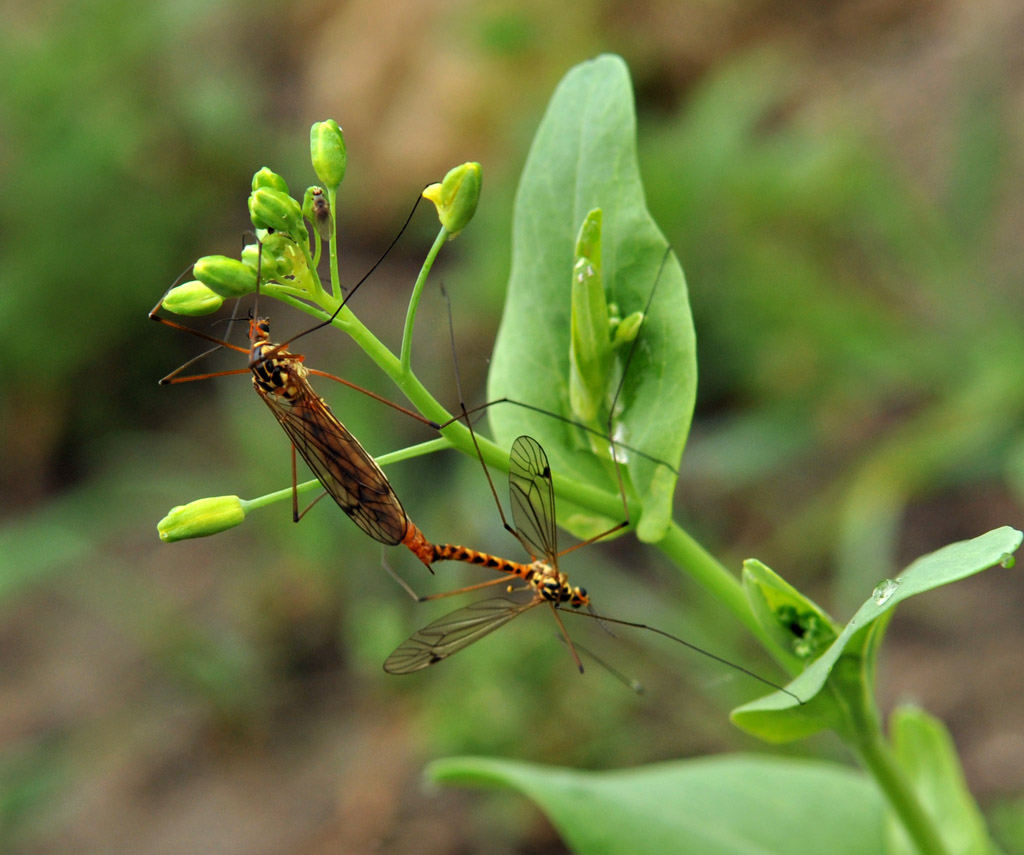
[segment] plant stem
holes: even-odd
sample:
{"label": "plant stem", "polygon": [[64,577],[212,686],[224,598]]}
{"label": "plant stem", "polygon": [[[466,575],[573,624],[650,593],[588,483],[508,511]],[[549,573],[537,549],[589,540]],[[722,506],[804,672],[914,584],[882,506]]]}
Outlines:
{"label": "plant stem", "polygon": [[402,342],[400,363],[402,372],[407,375],[411,370],[411,349],[413,329],[416,312],[425,282],[438,253],[448,237],[448,231],[442,226],[422,266],[414,286],[407,313]]}
{"label": "plant stem", "polygon": [[873,726],[868,733],[861,733],[852,747],[864,766],[868,769],[885,795],[891,809],[899,818],[906,832],[922,855],[950,855],[938,834],[931,818],[927,815],[911,785],[893,757],[878,728]]}
{"label": "plant stem", "polygon": [[[441,437],[408,448],[385,454],[375,458],[379,465],[384,466],[452,447],[445,438]],[[294,488],[289,487],[249,500],[243,499],[239,500],[246,513],[290,498]],[[294,490],[298,494],[302,494],[316,488],[322,488],[321,482],[315,478],[297,485]]]}
{"label": "plant stem", "polygon": [[328,205],[332,221],[332,239],[329,243],[329,265],[331,284],[331,295],[336,299],[340,299],[341,292],[339,271],[338,266],[337,245],[336,189],[327,188]]}
{"label": "plant stem", "polygon": [[664,553],[683,571],[708,591],[713,597],[730,611],[759,641],[771,655],[791,673],[798,673],[802,666],[798,659],[779,645],[759,624],[748,603],[739,580],[673,520],[665,537],[655,545]]}
{"label": "plant stem", "polygon": [[[288,487],[250,500],[242,499],[239,500],[243,508],[246,513],[267,506],[271,504],[291,498],[293,491],[293,487]],[[316,486],[320,486],[320,481],[314,480],[302,483],[295,488],[296,494],[302,494],[312,489]]]}

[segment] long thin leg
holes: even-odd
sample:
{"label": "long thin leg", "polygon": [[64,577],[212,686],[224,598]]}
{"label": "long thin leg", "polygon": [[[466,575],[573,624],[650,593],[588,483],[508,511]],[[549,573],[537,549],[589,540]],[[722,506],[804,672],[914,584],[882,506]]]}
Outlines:
{"label": "long thin leg", "polygon": [[[608,434],[563,415],[531,404],[507,397],[503,397],[464,410],[459,414],[438,425],[439,431],[455,422],[464,420],[465,416],[480,413],[498,404],[511,404],[562,422],[563,423],[582,430],[602,439],[608,439]],[[658,465],[665,467],[677,475],[678,471],[667,462],[627,444],[615,442],[614,445]]]}
{"label": "long thin leg", "polygon": [[307,369],[308,373],[336,381],[350,388],[358,391],[396,410],[405,414],[434,429],[441,429],[442,425],[434,421],[425,418],[419,414],[358,385],[335,375],[316,369]]}
{"label": "long thin leg", "polygon": [[321,322],[291,338],[285,344],[290,344],[298,339],[332,323],[344,307],[363,283],[367,280],[385,259],[401,237],[408,226],[418,206],[422,196],[418,196],[400,231],[392,241],[382,255],[375,263],[352,288],[332,315]]}
{"label": "long thin leg", "polygon": [[746,675],[778,691],[785,693],[802,705],[804,703],[798,696],[781,686],[736,663],[724,658],[668,632],[646,624],[609,617],[586,611],[572,611],[571,613],[584,617],[649,631],[674,641],[721,664],[725,665]]}
{"label": "long thin leg", "polygon": [[453,359],[454,375],[460,410],[460,414],[456,418],[464,421],[469,431],[473,443],[504,527],[510,533],[521,543],[523,542],[515,528],[510,525],[504,513],[503,508],[483,457],[465,405],[458,364],[451,307],[447,292],[442,283],[441,292],[445,299],[448,311],[448,322],[451,350]]}
{"label": "long thin leg", "polygon": [[559,609],[555,607],[554,603],[549,603],[553,614],[567,646],[580,673],[584,673],[584,667],[574,644],[566,629],[559,613]]}

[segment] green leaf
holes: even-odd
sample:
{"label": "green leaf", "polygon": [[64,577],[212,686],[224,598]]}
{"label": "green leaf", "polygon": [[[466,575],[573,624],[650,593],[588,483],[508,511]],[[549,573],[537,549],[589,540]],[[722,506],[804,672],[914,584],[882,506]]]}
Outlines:
{"label": "green leaf", "polygon": [[[663,538],[670,521],[677,468],[692,417],[696,383],[695,339],[685,283],[677,258],[670,256],[659,276],[667,242],[647,210],[637,160],[633,95],[626,65],[616,56],[603,56],[573,68],[557,88],[532,145],[517,193],[514,216],[512,266],[506,303],[488,382],[489,398],[510,397],[571,418],[569,397],[570,306],[575,240],[587,213],[598,207],[602,210],[602,270],[609,303],[615,302],[622,317],[643,309],[657,281],[657,293],[627,370],[620,399],[623,410],[615,428],[618,439],[671,466],[672,470],[637,455],[628,455],[628,473],[639,500],[638,537],[652,542]],[[493,407],[488,413],[497,442],[508,448],[518,434],[532,434],[545,447],[554,473],[617,493],[613,469],[594,454],[577,428],[512,407]],[[576,515],[563,503],[560,521],[580,537],[618,522]]]}
{"label": "green leaf", "polygon": [[790,855],[796,851],[834,855],[876,855],[883,850],[883,806],[880,796],[867,778],[842,766],[824,762],[735,755],[661,764],[629,770],[602,772],[587,772],[486,758],[450,758],[430,764],[426,774],[432,781],[477,786],[501,786],[515,789],[532,799],[542,809],[573,851],[582,855],[662,855],[687,852],[709,855]]}
{"label": "green leaf", "polygon": [[743,563],[742,584],[752,610],[762,626],[782,648],[792,651],[799,659],[813,659],[827,648],[839,634],[840,629],[825,611],[761,562],[755,559],[748,559]]}
{"label": "green leaf", "polygon": [[1004,849],[1011,852],[1024,852],[1024,795],[1017,795],[997,801],[987,808],[987,816],[994,835]]}
{"label": "green leaf", "polygon": [[849,683],[858,679],[865,686],[873,677],[874,659],[886,624],[894,607],[907,598],[959,580],[1010,560],[1022,539],[1021,531],[1005,526],[968,541],[957,542],[916,560],[893,580],[884,580],[860,608],[828,650],[786,687],[805,702],[802,706],[786,693],[776,692],[734,710],[730,716],[737,726],[765,740],[779,742],[795,740],[829,728],[839,730],[844,727],[844,711],[834,691],[822,692],[827,686],[835,691],[838,682]]}
{"label": "green leaf", "polygon": [[[950,852],[966,855],[989,855],[994,851],[981,814],[968,789],[952,739],[942,722],[916,707],[905,705],[896,709],[890,719],[890,735],[897,760]],[[897,818],[890,816],[886,825],[887,853],[914,855],[918,851],[907,836],[902,824]]]}

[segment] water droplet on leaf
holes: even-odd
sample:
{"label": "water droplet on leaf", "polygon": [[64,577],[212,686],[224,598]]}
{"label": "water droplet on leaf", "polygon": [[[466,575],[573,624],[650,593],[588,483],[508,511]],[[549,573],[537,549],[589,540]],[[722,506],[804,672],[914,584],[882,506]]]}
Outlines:
{"label": "water droplet on leaf", "polygon": [[887,579],[875,586],[872,595],[877,605],[881,605],[888,601],[895,592],[899,586],[899,580]]}

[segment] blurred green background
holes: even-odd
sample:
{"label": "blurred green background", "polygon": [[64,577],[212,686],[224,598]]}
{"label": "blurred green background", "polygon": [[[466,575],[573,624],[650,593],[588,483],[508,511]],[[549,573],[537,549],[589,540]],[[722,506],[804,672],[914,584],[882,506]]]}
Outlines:
{"label": "blurred green background", "polygon": [[[411,605],[381,568],[382,551],[325,501],[295,527],[286,504],[264,510],[217,538],[163,545],[154,524],[171,506],[206,495],[256,496],[289,484],[288,442],[242,376],[158,389],[157,379],[203,348],[198,341],[148,322],[145,315],[179,272],[200,254],[237,254],[248,225],[245,201],[252,172],[268,164],[298,189],[314,181],[308,158],[309,123],[332,116],[345,128],[350,167],[338,204],[343,276],[350,285],[386,247],[419,189],[465,159],[484,164],[484,194],[476,220],[443,254],[419,320],[413,365],[443,403],[456,404],[439,280],[451,291],[462,374],[472,403],[480,397],[507,276],[512,196],[529,141],[555,83],[575,63],[607,49],[624,55],[634,74],[650,206],[687,270],[698,334],[701,380],[697,415],[680,482],[677,518],[731,566],[756,555],[844,619],[878,582],[921,553],[1020,519],[1024,495],[1024,278],[1020,235],[1024,217],[1024,21],[1015,3],[842,2],[833,4],[580,3],[213,3],[82,1],[7,5],[0,34],[1,326],[6,368],[0,376],[0,847],[6,852],[557,852],[565,850],[535,812],[513,799],[421,790],[419,771],[428,758],[470,750],[596,769],[757,745],[730,728],[724,711],[758,687],[654,639],[608,636],[577,620],[573,635],[648,688],[637,698],[597,667],[579,679],[540,609],[428,674],[389,678],[379,665],[396,644],[447,607]],[[1008,850],[1023,846],[1024,678],[1020,665],[1024,594],[1018,571],[990,573],[902,608],[882,668],[884,698],[915,699],[951,725],[968,777]],[[624,539],[572,555],[566,567],[608,614],[661,626],[773,674],[698,589],[674,577],[654,552]],[[514,554],[474,461],[439,455],[388,470],[410,516],[431,536]],[[353,306],[363,320],[397,348],[406,297],[437,225],[425,209]],[[431,436],[358,394],[318,384],[337,414],[378,454]],[[328,332],[302,342],[311,364],[396,397],[359,352]],[[431,585],[412,557],[391,549],[386,560],[424,591]],[[273,317],[280,338],[305,328],[308,320],[282,308]],[[843,756],[823,738],[790,750]],[[459,573],[443,567],[434,588],[448,588]],[[210,370],[240,367],[223,354]]]}

